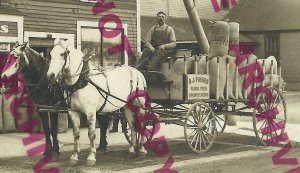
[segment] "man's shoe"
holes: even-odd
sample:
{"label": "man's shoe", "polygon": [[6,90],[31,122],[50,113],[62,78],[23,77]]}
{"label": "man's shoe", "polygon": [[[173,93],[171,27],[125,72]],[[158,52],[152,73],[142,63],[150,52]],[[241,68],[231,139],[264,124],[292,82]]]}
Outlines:
{"label": "man's shoe", "polygon": [[97,148],[97,152],[99,152],[103,154],[108,152],[107,148],[105,147],[100,146]]}
{"label": "man's shoe", "polygon": [[97,151],[99,151],[101,153],[107,153],[108,152],[107,149],[107,144],[108,144],[106,140],[104,141],[105,140],[100,140],[100,143],[98,149],[97,147]]}
{"label": "man's shoe", "polygon": [[118,129],[113,129],[108,131],[110,132],[108,133],[114,133],[118,132]]}

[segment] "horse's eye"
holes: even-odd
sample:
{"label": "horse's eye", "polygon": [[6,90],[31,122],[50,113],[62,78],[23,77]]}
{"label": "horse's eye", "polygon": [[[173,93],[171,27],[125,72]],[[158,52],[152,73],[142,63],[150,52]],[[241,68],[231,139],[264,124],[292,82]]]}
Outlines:
{"label": "horse's eye", "polygon": [[64,53],[59,54],[62,56],[63,56],[66,54]]}

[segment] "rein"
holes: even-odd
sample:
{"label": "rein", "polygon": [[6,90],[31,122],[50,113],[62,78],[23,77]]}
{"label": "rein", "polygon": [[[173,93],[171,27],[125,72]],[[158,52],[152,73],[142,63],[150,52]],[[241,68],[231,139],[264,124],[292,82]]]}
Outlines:
{"label": "rein", "polygon": [[[103,98],[104,102],[98,111],[99,112],[101,112],[104,108],[105,106],[108,101],[111,105],[116,106],[108,100],[108,97],[111,97],[124,103],[127,104],[127,101],[120,98],[111,94],[110,91],[108,83],[107,84],[107,91],[100,87],[92,81],[89,77],[91,75],[90,72],[88,60],[82,60],[75,73],[69,77],[65,76],[63,72],[65,69],[67,65],[68,57],[69,59],[69,64],[70,62],[70,51],[66,48],[60,43],[59,43],[54,46],[60,46],[65,50],[64,55],[64,64],[61,69],[62,81],[64,81],[60,84],[64,85],[62,87],[65,92],[66,92],[67,96],[63,99],[66,100],[68,105],[70,105],[72,96],[74,92],[87,86],[89,83],[94,86],[99,93]],[[67,85],[66,83],[66,79],[70,79],[77,76],[79,76],[78,80],[72,85]],[[105,77],[107,79],[106,73],[102,72],[98,74],[103,74]],[[82,64],[82,68],[80,73],[77,73],[80,68]],[[56,79],[57,79],[59,75],[58,75]],[[107,80],[105,81],[108,82]]]}

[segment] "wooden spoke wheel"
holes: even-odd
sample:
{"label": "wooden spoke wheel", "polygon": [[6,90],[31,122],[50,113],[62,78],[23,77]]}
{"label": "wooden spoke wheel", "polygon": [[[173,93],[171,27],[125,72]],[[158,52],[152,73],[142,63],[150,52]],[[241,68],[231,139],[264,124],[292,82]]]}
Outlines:
{"label": "wooden spoke wheel", "polygon": [[[145,136],[145,140],[147,141],[151,141],[154,135],[155,129],[155,123],[152,121],[146,121],[146,122],[142,124],[143,129],[147,135]],[[131,133],[132,133],[128,123],[124,115],[121,119],[122,123],[122,130],[124,134],[126,139],[130,145],[133,145],[131,138]],[[142,143],[142,138],[140,134],[138,133],[136,133],[136,139],[137,145],[135,146],[140,146]]]}
{"label": "wooden spoke wheel", "polygon": [[131,131],[127,121],[125,117],[126,116],[122,116],[121,120],[122,128],[122,132],[123,132],[126,139],[130,145],[133,145],[131,139]]}
{"label": "wooden spoke wheel", "polygon": [[272,94],[273,99],[268,103],[268,97],[264,94],[260,94],[256,97],[256,101],[260,106],[259,110],[254,108],[253,115],[253,125],[255,134],[260,144],[265,145],[271,145],[275,143],[276,143],[276,137],[279,137],[284,133],[285,129],[286,122],[287,116],[287,112],[286,103],[284,98],[282,94],[277,88],[269,87],[270,90]]}
{"label": "wooden spoke wheel", "polygon": [[197,102],[190,107],[186,116],[184,127],[184,131],[185,139],[188,145],[194,152],[199,153],[203,153],[209,150],[211,147],[217,134],[216,123],[216,119],[214,113],[212,109],[208,104],[201,102]]}
{"label": "wooden spoke wheel", "polygon": [[228,118],[228,116],[226,115],[215,115],[216,122],[216,126],[217,132],[218,135],[224,132]]}
{"label": "wooden spoke wheel", "polygon": [[[221,114],[215,114],[216,122],[217,133],[218,135],[224,132],[228,118],[227,115]],[[211,106],[213,111],[216,112],[220,112],[225,108],[223,104],[221,104],[211,103],[210,106]]]}

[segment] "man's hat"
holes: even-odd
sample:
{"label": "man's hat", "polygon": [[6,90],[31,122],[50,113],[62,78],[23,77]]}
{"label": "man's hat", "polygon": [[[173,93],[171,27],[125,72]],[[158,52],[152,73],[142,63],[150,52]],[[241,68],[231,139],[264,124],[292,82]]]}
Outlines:
{"label": "man's hat", "polygon": [[164,11],[160,11],[157,13],[157,17],[159,14],[162,14],[166,16],[167,16],[166,13],[162,12]]}

